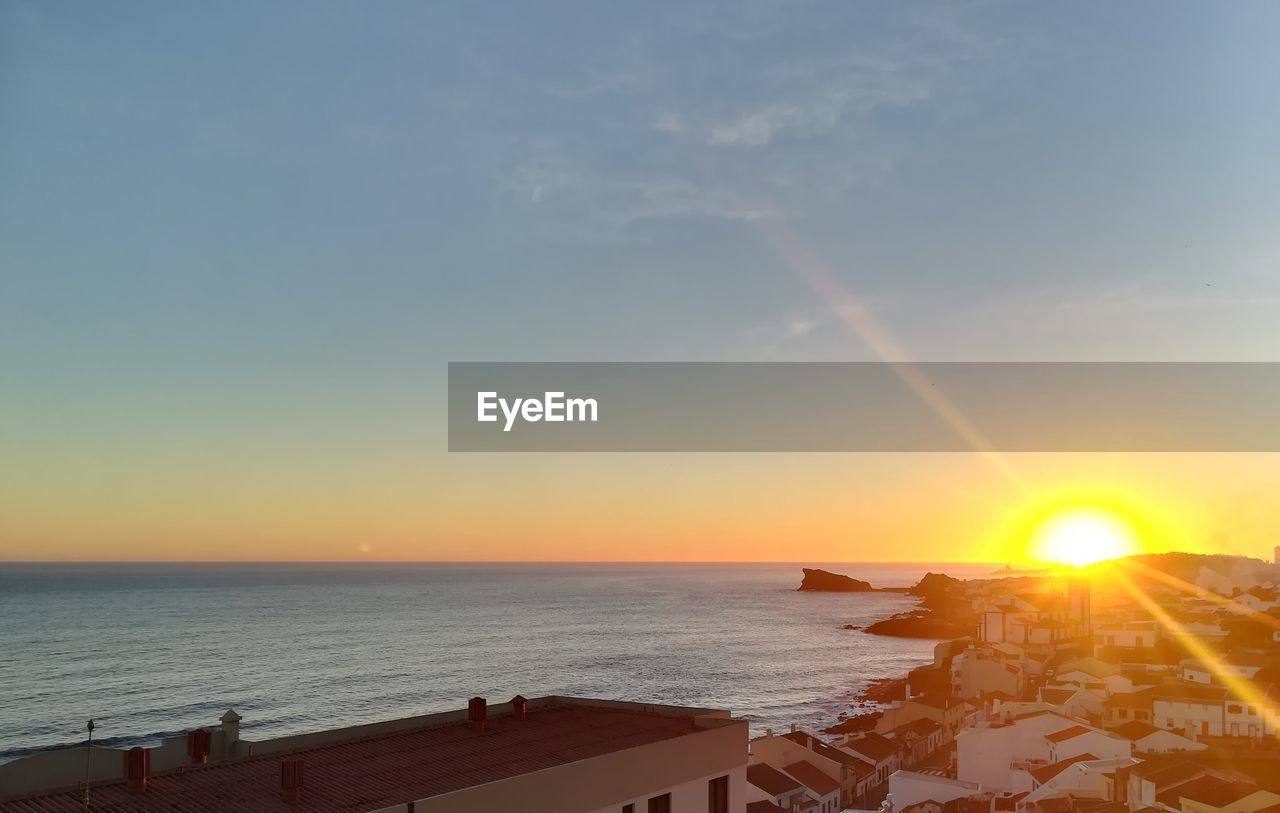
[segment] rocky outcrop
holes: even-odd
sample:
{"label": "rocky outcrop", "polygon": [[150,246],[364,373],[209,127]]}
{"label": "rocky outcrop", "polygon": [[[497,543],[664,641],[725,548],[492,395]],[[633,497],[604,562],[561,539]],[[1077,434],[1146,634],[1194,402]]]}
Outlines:
{"label": "rocky outcrop", "polygon": [[846,575],[834,573],[820,569],[803,568],[803,579],[798,591],[839,592],[871,592],[875,589],[868,582],[856,579]]}
{"label": "rocky outcrop", "polygon": [[945,594],[963,589],[964,582],[960,580],[942,573],[928,572],[918,583],[907,590],[907,594],[925,597],[933,595]]}
{"label": "rocky outcrop", "polygon": [[971,626],[965,623],[958,623],[939,614],[925,610],[899,614],[887,619],[873,623],[865,628],[865,633],[893,637],[935,639],[951,639],[964,637],[972,634],[973,630]]}
{"label": "rocky outcrop", "polygon": [[929,572],[906,593],[920,598],[919,608],[866,626],[865,633],[897,637],[935,639],[953,639],[971,635],[978,620],[967,595],[965,582],[943,574]]}

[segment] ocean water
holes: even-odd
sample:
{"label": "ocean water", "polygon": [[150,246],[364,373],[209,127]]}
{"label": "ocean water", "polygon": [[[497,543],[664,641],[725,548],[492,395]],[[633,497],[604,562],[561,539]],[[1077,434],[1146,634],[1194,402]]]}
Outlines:
{"label": "ocean water", "polygon": [[[43,748],[82,742],[87,718],[97,720],[96,742],[133,746],[216,721],[229,706],[243,714],[242,735],[256,739],[458,708],[476,694],[501,702],[515,695],[563,694],[727,708],[751,720],[754,729],[829,725],[871,679],[900,676],[932,658],[933,641],[887,638],[842,629],[846,623],[862,626],[913,606],[915,600],[898,594],[800,594],[801,566],[772,564],[531,564],[79,565],[1,564],[0,580],[0,762]],[[908,586],[930,569],[968,578],[988,575],[990,565],[817,564],[885,586]]]}

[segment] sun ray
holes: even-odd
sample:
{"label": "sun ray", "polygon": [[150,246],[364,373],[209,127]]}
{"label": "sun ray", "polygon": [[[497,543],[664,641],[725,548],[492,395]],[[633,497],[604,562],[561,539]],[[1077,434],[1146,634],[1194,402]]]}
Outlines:
{"label": "sun ray", "polygon": [[1255,610],[1240,603],[1231,598],[1199,586],[1151,567],[1139,561],[1129,561],[1127,565],[1154,580],[1159,581],[1172,588],[1212,603],[1233,613],[1265,625],[1273,629],[1280,629],[1280,618]]}
{"label": "sun ray", "polygon": [[1194,658],[1206,667],[1228,691],[1247,704],[1258,708],[1266,726],[1273,727],[1280,725],[1280,715],[1269,697],[1252,681],[1230,671],[1213,648],[1184,627],[1132,580],[1124,571],[1123,564],[1107,569],[1106,573],[1162,626],[1173,635],[1174,639]]}
{"label": "sun ray", "polygon": [[848,288],[821,257],[801,244],[781,223],[765,220],[755,225],[787,268],[819,295],[830,310],[881,360],[887,364],[905,385],[946,423],[976,452],[989,462],[1027,496],[1035,492],[1030,483],[984,436],[920,369],[877,318],[871,308]]}

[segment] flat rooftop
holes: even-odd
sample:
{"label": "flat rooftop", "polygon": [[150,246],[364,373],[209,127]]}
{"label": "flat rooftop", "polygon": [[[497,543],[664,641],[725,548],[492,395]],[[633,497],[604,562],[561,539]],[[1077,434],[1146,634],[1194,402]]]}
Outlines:
{"label": "flat rooftop", "polygon": [[[131,791],[124,779],[91,785],[92,810],[122,813],[181,810],[202,813],[273,811],[368,811],[451,792],[581,760],[691,734],[701,730],[694,717],[613,706],[566,701],[540,707],[531,704],[525,719],[509,714],[489,717],[482,732],[464,720],[302,747],[290,751],[224,761],[153,774],[142,792]],[[66,789],[0,801],[0,813],[84,812],[83,799],[79,789]],[[281,762],[288,757],[305,760],[303,788],[298,802],[287,802],[281,791]]]}

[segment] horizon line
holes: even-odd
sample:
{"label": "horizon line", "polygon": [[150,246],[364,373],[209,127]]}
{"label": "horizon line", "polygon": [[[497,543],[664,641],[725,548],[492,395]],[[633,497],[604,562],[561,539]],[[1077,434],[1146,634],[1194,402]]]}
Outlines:
{"label": "horizon line", "polygon": [[591,559],[538,560],[456,559],[398,559],[376,560],[372,559],[258,560],[180,560],[158,559],[84,559],[70,560],[0,559],[0,565],[36,564],[47,565],[128,564],[175,564],[179,565],[218,564],[335,564],[343,565],[364,564],[612,564],[766,564],[793,565],[820,564],[863,564],[908,565],[931,564],[999,565],[1016,564],[1011,562],[972,560],[709,560],[613,560]]}

